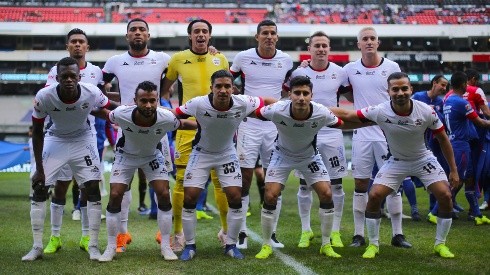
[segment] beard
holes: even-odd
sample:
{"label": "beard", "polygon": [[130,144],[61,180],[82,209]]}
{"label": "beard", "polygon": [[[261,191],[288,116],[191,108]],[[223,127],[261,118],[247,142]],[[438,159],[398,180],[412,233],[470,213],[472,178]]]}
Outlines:
{"label": "beard", "polygon": [[148,118],[152,117],[155,114],[156,110],[154,109],[148,111],[144,109],[137,108],[138,111],[143,117]]}
{"label": "beard", "polygon": [[147,42],[135,43],[137,42],[130,42],[129,45],[132,50],[136,51],[140,51],[144,50],[147,46]]}

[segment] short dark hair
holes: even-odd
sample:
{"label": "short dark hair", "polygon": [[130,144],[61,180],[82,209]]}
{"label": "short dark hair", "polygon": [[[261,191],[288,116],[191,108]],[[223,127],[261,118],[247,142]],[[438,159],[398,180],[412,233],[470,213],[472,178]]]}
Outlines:
{"label": "short dark hair", "polygon": [[135,91],[135,98],[137,97],[137,93],[140,89],[144,91],[149,92],[157,91],[157,85],[150,81],[144,81],[140,83],[139,83]]}
{"label": "short dark hair", "polygon": [[478,81],[480,79],[480,75],[478,71],[474,69],[467,69],[465,72],[465,73],[467,76],[468,80],[470,80],[474,78]]}
{"label": "short dark hair", "polygon": [[309,38],[308,44],[311,45],[311,42],[314,37],[325,37],[330,40],[329,36],[324,32],[322,31],[317,31],[313,33]]}
{"label": "short dark hair", "polygon": [[441,79],[446,79],[444,75],[440,74],[436,75],[432,78],[431,83],[431,87],[433,87],[434,83],[436,83]]}
{"label": "short dark hair", "polygon": [[70,30],[67,35],[66,38],[68,43],[69,41],[71,36],[74,35],[79,34],[84,35],[87,41],[88,44],[88,37],[84,31],[78,28],[73,28],[75,29]]}
{"label": "short dark hair", "polygon": [[291,91],[293,87],[302,86],[306,85],[310,87],[310,88],[312,92],[313,86],[313,84],[309,78],[305,76],[300,76],[302,75],[294,77],[290,80],[290,84],[289,85]]}
{"label": "short dark hair", "polygon": [[406,73],[402,72],[395,72],[391,74],[390,74],[387,79],[388,86],[391,80],[396,80],[404,78],[410,79],[408,75]]}
{"label": "short dark hair", "polygon": [[453,89],[464,89],[464,84],[468,81],[468,77],[467,76],[464,72],[458,71],[454,73],[453,73],[451,77],[451,85]]}
{"label": "short dark hair", "polygon": [[260,28],[263,26],[272,26],[276,27],[276,31],[277,30],[277,26],[275,22],[271,20],[267,19],[262,21],[257,25],[257,34],[261,33],[260,32]]}
{"label": "short dark hair", "polygon": [[129,31],[129,27],[131,23],[136,22],[141,22],[145,23],[147,29],[149,32],[149,26],[148,24],[144,19],[140,18],[135,18],[131,20],[130,20],[127,25],[127,31]]}
{"label": "short dark hair", "polygon": [[234,78],[232,74],[227,70],[219,70],[215,72],[214,72],[211,77],[211,84],[213,85],[216,79],[219,78],[229,78],[233,83]]}
{"label": "short dark hair", "polygon": [[77,60],[71,57],[65,57],[63,58],[57,62],[57,74],[61,73],[60,72],[60,67],[62,66],[66,66],[77,65],[75,66],[79,67]]}
{"label": "short dark hair", "polygon": [[190,36],[192,30],[192,26],[196,23],[200,23],[198,22],[205,23],[208,27],[210,35],[212,32],[212,27],[211,23],[204,19],[194,19],[196,20],[192,20],[188,25],[187,30],[187,32]]}

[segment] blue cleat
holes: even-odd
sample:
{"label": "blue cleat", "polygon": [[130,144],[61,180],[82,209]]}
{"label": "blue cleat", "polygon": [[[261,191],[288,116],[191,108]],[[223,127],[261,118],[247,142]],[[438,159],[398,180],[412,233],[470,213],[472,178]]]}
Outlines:
{"label": "blue cleat", "polygon": [[188,261],[192,259],[195,256],[196,252],[196,246],[195,244],[191,244],[189,245],[185,245],[184,249],[180,257],[181,260],[184,261]]}
{"label": "blue cleat", "polygon": [[235,244],[229,245],[227,244],[225,248],[225,250],[224,254],[229,256],[235,259],[237,259],[241,260],[245,258],[244,256],[239,250],[236,246]]}

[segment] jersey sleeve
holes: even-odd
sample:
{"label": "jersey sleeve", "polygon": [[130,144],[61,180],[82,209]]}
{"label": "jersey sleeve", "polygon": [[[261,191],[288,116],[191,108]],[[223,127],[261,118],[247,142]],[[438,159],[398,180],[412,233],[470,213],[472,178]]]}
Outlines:
{"label": "jersey sleeve", "polygon": [[170,111],[162,108],[158,108],[158,111],[161,112],[164,118],[165,124],[164,122],[164,127],[166,131],[166,132],[178,130],[177,129],[180,127],[181,123],[179,119]]}
{"label": "jersey sleeve", "polygon": [[193,116],[195,117],[196,116],[198,101],[197,99],[192,99],[188,101],[183,105],[176,108],[176,112],[179,116],[182,115]]}
{"label": "jersey sleeve", "polygon": [[373,121],[374,122],[378,122],[376,121],[378,110],[380,109],[376,106],[370,106],[357,110],[357,115],[359,119],[363,122]]}
{"label": "jersey sleeve", "polygon": [[178,75],[178,64],[177,62],[179,54],[177,53],[172,56],[169,61],[168,64],[167,73],[166,71],[165,77],[172,81],[174,81],[177,79]]}
{"label": "jersey sleeve", "polygon": [[438,133],[444,130],[444,126],[437,113],[435,110],[432,110],[430,114],[429,121],[430,122],[429,127],[433,132],[434,134],[437,133]]}
{"label": "jersey sleeve", "polygon": [[56,77],[57,75],[57,67],[55,66],[53,66],[50,70],[48,74],[47,79],[45,86],[46,87],[57,83]]}
{"label": "jersey sleeve", "polygon": [[481,88],[477,88],[475,92],[475,103],[478,108],[482,105],[488,105],[488,100],[487,102],[486,97],[482,89]]}
{"label": "jersey sleeve", "polygon": [[246,102],[246,113],[249,114],[256,110],[261,108],[264,106],[264,102],[262,98],[261,97],[249,96],[241,95],[239,96],[244,97],[244,101]]}
{"label": "jersey sleeve", "polygon": [[115,109],[109,112],[108,117],[109,121],[113,124],[118,124],[119,113],[120,113],[123,108],[125,108],[125,106],[120,106]]}
{"label": "jersey sleeve", "polygon": [[337,128],[341,126],[342,124],[342,120],[336,116],[326,107],[322,106],[322,112],[324,111],[326,115],[326,126],[330,128]]}
{"label": "jersey sleeve", "polygon": [[466,101],[464,107],[465,116],[469,119],[472,120],[479,116],[478,115],[474,109],[472,107],[470,103]]}
{"label": "jersey sleeve", "polygon": [[278,103],[276,103],[266,106],[264,106],[256,110],[256,117],[262,120],[267,120],[272,121],[275,111],[277,104]]}
{"label": "jersey sleeve", "polygon": [[35,119],[40,120],[44,120],[44,118],[48,115],[43,104],[41,99],[42,95],[41,93],[37,93],[35,97],[34,102],[32,116]]}
{"label": "jersey sleeve", "polygon": [[104,65],[103,70],[102,68],[103,80],[105,82],[111,82],[112,80],[115,76],[115,62],[116,64],[114,57],[112,57],[108,59]]}
{"label": "jersey sleeve", "polygon": [[242,53],[244,52],[241,52],[236,55],[230,68],[230,72],[236,77],[240,75],[242,70],[241,68],[241,64],[243,55]]}
{"label": "jersey sleeve", "polygon": [[96,87],[94,88],[96,88],[95,92],[97,93],[96,102],[96,107],[103,108],[104,108],[108,107],[110,103],[108,97],[105,95],[104,95],[102,91]]}

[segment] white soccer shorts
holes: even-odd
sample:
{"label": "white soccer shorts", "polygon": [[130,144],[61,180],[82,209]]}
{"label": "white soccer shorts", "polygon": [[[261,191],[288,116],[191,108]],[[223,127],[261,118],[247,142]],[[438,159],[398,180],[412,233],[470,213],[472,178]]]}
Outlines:
{"label": "white soccer shorts", "polygon": [[136,169],[141,168],[146,176],[148,182],[156,180],[169,180],[168,171],[165,162],[165,158],[160,150],[155,149],[154,155],[145,157],[135,156],[119,152],[116,152],[115,156],[115,160],[112,167],[110,179],[110,183],[118,183],[129,184],[132,180],[135,173]]}
{"label": "white soccer shorts", "polygon": [[241,167],[248,168],[255,168],[257,159],[260,156],[263,168],[267,169],[277,135],[277,129],[275,128],[266,130],[250,126],[250,123],[242,122],[238,128],[237,137],[237,152]]}
{"label": "white soccer shorts", "polygon": [[375,163],[377,164],[378,168],[382,166],[384,162],[387,158],[388,152],[388,146],[386,141],[364,141],[352,140],[352,174],[354,178],[361,179],[371,178],[373,168]]}
{"label": "white soccer shorts", "polygon": [[343,136],[342,132],[340,131],[329,132],[328,134],[324,134],[320,131],[317,136],[317,147],[322,159],[331,179],[337,179],[342,178],[348,175],[346,157]]}

